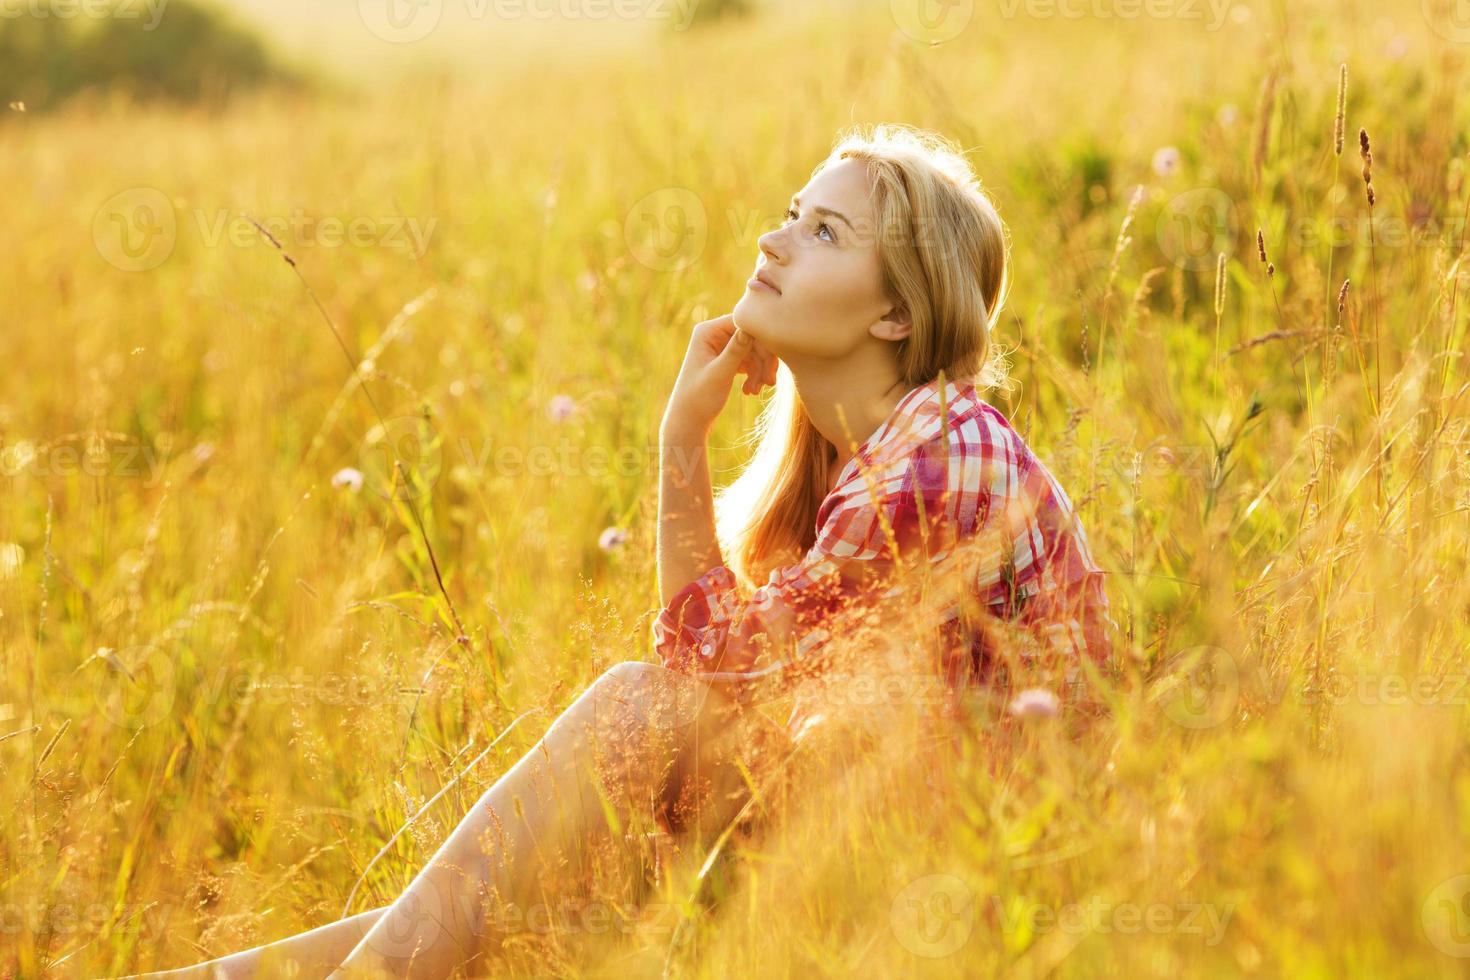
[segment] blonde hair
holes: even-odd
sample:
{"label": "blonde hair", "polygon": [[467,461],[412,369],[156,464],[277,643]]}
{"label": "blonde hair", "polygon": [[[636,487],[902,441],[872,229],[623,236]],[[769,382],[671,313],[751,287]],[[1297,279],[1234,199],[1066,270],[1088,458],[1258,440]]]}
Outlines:
{"label": "blonde hair", "polygon": [[[991,328],[1008,293],[1007,233],[995,207],[956,143],[937,134],[899,124],[880,124],[870,128],[856,126],[839,134],[830,155],[814,169],[813,175],[845,158],[866,163],[876,222],[876,239],[887,295],[910,315],[911,334],[895,344],[896,367],[909,391],[938,377],[970,379],[979,389],[1010,388],[1006,362],[992,343]],[[758,445],[737,479],[714,495],[716,530],[726,564],[748,590],[763,584],[774,569],[799,561],[815,542],[815,519],[826,490],[837,448],[817,431],[801,402],[789,370],[781,366],[773,394],[756,420],[752,440]],[[852,433],[855,442],[869,433]]]}

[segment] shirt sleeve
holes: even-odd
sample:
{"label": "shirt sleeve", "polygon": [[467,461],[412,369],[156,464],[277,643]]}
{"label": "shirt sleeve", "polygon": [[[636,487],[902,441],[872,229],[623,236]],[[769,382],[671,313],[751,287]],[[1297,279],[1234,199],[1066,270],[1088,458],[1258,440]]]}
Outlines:
{"label": "shirt sleeve", "polygon": [[878,464],[833,492],[819,513],[825,515],[812,547],[798,563],[771,571],[767,582],[748,596],[741,595],[733,571],[721,564],[710,569],[677,593],[658,615],[653,627],[655,652],[666,667],[687,672],[711,671],[757,673],[809,658],[831,636],[824,625],[829,617],[858,602],[895,593],[885,580],[900,557],[907,558],[916,547],[933,546],[930,529],[941,521],[950,474],[941,453],[943,444],[937,441],[888,464]]}

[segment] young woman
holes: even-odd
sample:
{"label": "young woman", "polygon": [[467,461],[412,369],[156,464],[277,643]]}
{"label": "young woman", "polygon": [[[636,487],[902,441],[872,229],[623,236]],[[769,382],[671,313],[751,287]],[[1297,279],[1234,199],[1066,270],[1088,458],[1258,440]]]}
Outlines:
{"label": "young woman", "polygon": [[[990,336],[1007,284],[1005,227],[959,151],[939,136],[899,125],[846,133],[791,202],[784,224],[760,238],[756,271],[732,313],[696,325],[663,418],[657,552],[661,603],[653,640],[660,663],[624,662],[607,671],[558,717],[541,740],[488,790],[394,903],[273,944],[159,976],[266,977],[294,959],[305,977],[367,975],[446,977],[457,969],[483,970],[503,935],[488,924],[549,896],[536,885],[565,868],[574,876],[597,847],[652,813],[666,831],[702,840],[727,824],[744,800],[741,770],[779,756],[823,718],[821,704],[800,698],[784,730],[752,707],[828,670],[865,624],[883,627],[938,593],[933,619],[937,671],[952,685],[995,683],[1037,664],[1057,665],[1056,686],[1081,684],[1083,662],[1107,663],[1113,627],[1102,578],[1066,493],[981,391],[1005,380]],[[759,445],[741,476],[715,498],[708,468],[706,440],[740,374],[745,395],[775,388],[758,422]],[[941,588],[917,587],[914,568],[942,569]]]}

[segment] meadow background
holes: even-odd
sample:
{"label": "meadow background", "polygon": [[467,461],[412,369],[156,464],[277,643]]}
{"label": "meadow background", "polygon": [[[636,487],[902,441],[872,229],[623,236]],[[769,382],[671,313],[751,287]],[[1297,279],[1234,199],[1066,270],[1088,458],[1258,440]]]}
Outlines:
{"label": "meadow background", "polygon": [[[632,16],[535,18],[491,5],[433,1],[392,22],[380,2],[167,4],[155,20],[141,2],[64,18],[71,4],[28,0],[0,8],[0,364],[0,977],[103,976],[183,965],[314,927],[353,912],[389,902],[479,794],[583,687],[615,661],[652,658],[657,424],[693,324],[733,307],[768,229],[846,124],[895,120],[942,131],[965,146],[1012,233],[1013,293],[996,330],[1019,385],[998,403],[1073,496],[1108,580],[1126,662],[1111,716],[1078,739],[1059,718],[976,726],[959,766],[929,785],[899,756],[854,764],[832,790],[799,799],[762,838],[733,844],[716,886],[696,886],[697,853],[663,874],[638,929],[576,919],[522,937],[524,975],[1115,976],[1461,977],[1470,963],[1470,635],[1465,239],[1470,23],[1452,2],[1224,2],[727,3],[626,5]],[[758,405],[737,395],[716,431],[716,480],[729,478]],[[454,784],[369,871],[373,856],[412,814]],[[410,462],[410,489],[393,487],[392,453]],[[1372,204],[1364,181],[1359,129],[1370,137]],[[1334,146],[1342,65],[1346,65],[1342,145]]]}

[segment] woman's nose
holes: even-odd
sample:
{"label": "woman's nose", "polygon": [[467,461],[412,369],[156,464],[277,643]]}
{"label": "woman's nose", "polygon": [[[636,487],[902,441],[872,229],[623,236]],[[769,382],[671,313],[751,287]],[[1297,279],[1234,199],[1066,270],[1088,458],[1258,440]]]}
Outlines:
{"label": "woman's nose", "polygon": [[770,262],[779,263],[784,261],[786,243],[784,226],[759,236],[758,245],[760,250]]}

